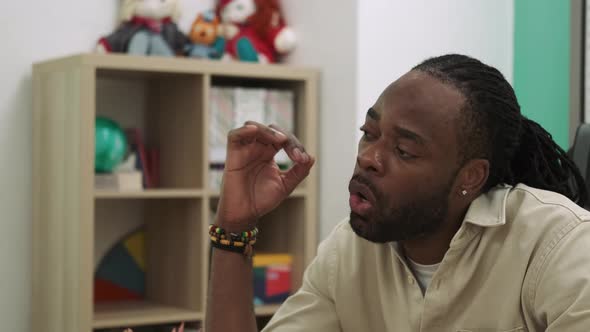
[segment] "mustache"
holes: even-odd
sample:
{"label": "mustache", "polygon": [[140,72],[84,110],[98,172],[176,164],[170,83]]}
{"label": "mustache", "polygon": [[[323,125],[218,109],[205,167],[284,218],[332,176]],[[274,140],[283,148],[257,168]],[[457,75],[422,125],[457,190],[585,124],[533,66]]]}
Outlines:
{"label": "mustache", "polygon": [[370,180],[363,176],[359,174],[355,174],[351,179],[351,181],[355,181],[366,186],[374,195],[377,201],[380,201],[381,195],[379,191],[374,184]]}

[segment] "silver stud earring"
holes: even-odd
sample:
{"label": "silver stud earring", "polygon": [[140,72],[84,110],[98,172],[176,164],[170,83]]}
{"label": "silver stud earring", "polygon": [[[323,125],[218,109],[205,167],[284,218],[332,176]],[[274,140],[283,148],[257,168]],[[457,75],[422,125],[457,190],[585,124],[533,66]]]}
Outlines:
{"label": "silver stud earring", "polygon": [[462,190],[461,194],[464,196],[466,196],[468,192],[466,191],[468,190]]}

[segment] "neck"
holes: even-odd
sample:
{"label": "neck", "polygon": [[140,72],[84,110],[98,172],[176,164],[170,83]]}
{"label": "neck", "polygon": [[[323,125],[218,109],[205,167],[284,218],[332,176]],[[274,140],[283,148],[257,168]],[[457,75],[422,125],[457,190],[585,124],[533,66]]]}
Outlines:
{"label": "neck", "polygon": [[415,239],[403,241],[399,241],[406,257],[419,264],[428,265],[436,264],[441,262],[449,248],[452,239],[459,229],[462,224],[465,215],[467,211],[467,207],[465,207],[458,213],[450,213],[442,224],[443,226],[435,233]]}

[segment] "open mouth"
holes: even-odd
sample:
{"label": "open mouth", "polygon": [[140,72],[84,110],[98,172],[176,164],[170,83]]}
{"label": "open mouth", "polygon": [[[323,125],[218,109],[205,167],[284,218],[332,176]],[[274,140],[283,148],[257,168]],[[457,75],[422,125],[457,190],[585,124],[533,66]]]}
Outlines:
{"label": "open mouth", "polygon": [[366,196],[365,196],[360,192],[355,193],[364,201],[368,201],[367,200]]}
{"label": "open mouth", "polygon": [[367,217],[372,214],[377,202],[375,194],[367,183],[364,179],[354,178],[349,182],[349,187],[350,197],[349,202],[351,209],[351,211],[362,217]]}
{"label": "open mouth", "polygon": [[349,201],[351,211],[355,213],[360,216],[368,216],[371,212],[373,208],[373,204],[359,193],[351,193]]}
{"label": "open mouth", "polygon": [[369,186],[360,181],[354,179],[349,182],[349,190],[350,194],[353,194],[359,197],[362,201],[367,202],[374,204],[376,203],[376,198],[374,193]]}

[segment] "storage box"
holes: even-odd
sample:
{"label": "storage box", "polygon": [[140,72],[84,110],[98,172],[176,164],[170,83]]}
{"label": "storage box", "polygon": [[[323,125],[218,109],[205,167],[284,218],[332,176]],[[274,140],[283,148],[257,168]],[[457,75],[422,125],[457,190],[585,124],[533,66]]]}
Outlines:
{"label": "storage box", "polygon": [[253,259],[254,275],[254,305],[260,305],[283,303],[291,293],[291,284],[292,256],[287,254],[256,254]]}

